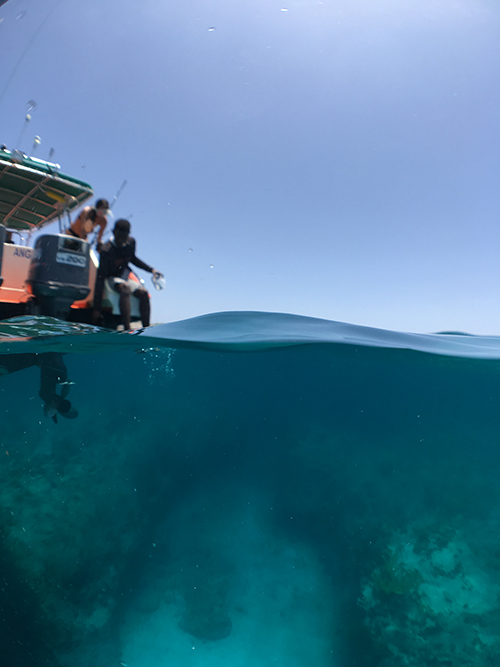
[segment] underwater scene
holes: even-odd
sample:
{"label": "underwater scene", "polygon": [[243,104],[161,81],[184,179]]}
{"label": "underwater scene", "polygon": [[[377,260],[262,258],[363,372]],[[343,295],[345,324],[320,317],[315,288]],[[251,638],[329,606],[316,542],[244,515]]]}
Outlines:
{"label": "underwater scene", "polygon": [[220,313],[122,334],[43,318],[20,318],[0,324],[0,575],[0,646],[2,667],[34,666],[41,667],[314,667],[486,666],[500,664],[500,338],[447,334],[424,335],[397,333],[289,315],[258,313]]}

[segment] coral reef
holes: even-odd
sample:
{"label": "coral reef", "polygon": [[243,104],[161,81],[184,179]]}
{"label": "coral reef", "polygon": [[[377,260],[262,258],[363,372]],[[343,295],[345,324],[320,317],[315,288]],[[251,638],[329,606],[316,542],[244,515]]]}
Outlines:
{"label": "coral reef", "polygon": [[500,652],[500,637],[497,630],[500,619],[498,604],[500,593],[500,580],[492,570],[486,568],[481,553],[470,544],[461,530],[448,528],[423,536],[415,525],[406,532],[393,532],[387,554],[382,565],[373,569],[363,583],[359,604],[365,612],[365,621],[375,643],[384,646],[387,655],[383,665],[406,665],[418,667],[424,664],[446,665],[458,664],[462,667],[472,667],[479,664],[485,664]]}
{"label": "coral reef", "polygon": [[402,559],[401,550],[391,552],[386,558],[382,566],[375,571],[373,575],[373,581],[375,588],[382,592],[387,594],[402,595],[409,594],[415,591],[423,581],[422,575],[417,568],[406,566]]}
{"label": "coral reef", "polygon": [[[39,611],[47,621],[54,624],[53,641],[63,646],[80,642],[82,637],[100,630],[108,623],[116,604],[116,595],[126,556],[140,538],[142,529],[137,519],[137,498],[127,480],[127,459],[124,448],[118,438],[109,437],[105,447],[86,447],[70,441],[51,442],[56,452],[49,457],[45,453],[46,443],[31,455],[27,466],[25,457],[16,456],[13,446],[9,456],[3,458],[0,467],[0,524],[3,548],[11,554],[18,570],[35,596]],[[64,456],[58,455],[58,447],[65,447]]]}

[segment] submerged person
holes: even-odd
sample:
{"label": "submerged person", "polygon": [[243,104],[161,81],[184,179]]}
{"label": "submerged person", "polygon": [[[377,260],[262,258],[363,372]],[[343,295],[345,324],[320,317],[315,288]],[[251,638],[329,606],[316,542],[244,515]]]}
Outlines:
{"label": "submerged person", "polygon": [[101,320],[102,301],[105,282],[111,290],[118,293],[120,297],[119,302],[122,320],[125,330],[130,329],[131,321],[131,295],[138,298],[142,326],[147,327],[150,323],[150,305],[149,294],[140,283],[129,278],[131,270],[129,263],[153,274],[156,279],[161,279],[163,275],[138,258],[135,253],[136,247],[136,241],[130,235],[130,221],[121,218],[115,224],[113,231],[114,238],[100,247],[100,262],[97,274],[94,295],[94,308],[92,318],[93,322],[97,324]]}
{"label": "submerged person", "polygon": [[[56,424],[58,414],[69,419],[75,419],[79,414],[72,406],[71,402],[66,398],[73,383],[68,380],[68,372],[63,360],[62,354],[52,352],[39,354],[31,353],[0,355],[0,376],[35,366],[40,367],[40,386],[39,395],[44,403],[44,415],[52,418]],[[56,393],[59,385],[61,389],[60,394]]]}
{"label": "submerged person", "polygon": [[98,246],[102,241],[102,237],[106,228],[107,222],[107,218],[110,214],[109,203],[106,199],[100,199],[96,202],[95,207],[88,206],[84,208],[68,230],[68,234],[86,241],[89,234],[93,232],[98,228],[96,239]]}

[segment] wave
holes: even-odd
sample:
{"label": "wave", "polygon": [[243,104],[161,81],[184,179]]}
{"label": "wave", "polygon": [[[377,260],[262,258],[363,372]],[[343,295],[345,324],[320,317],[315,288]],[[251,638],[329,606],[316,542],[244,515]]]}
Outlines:
{"label": "wave", "polygon": [[44,317],[21,317],[7,320],[0,324],[0,354],[50,351],[80,353],[121,349],[125,346],[141,349],[151,346],[176,348],[180,347],[234,351],[255,351],[290,346],[328,344],[411,350],[430,354],[477,359],[500,359],[500,336],[478,336],[462,333],[445,333],[423,334],[400,332],[284,313],[231,311],[214,313],[128,332],[114,332],[90,325],[74,324]]}

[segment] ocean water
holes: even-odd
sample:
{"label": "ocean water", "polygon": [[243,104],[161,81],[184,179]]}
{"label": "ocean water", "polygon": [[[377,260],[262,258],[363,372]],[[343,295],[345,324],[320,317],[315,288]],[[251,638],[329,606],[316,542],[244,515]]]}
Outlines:
{"label": "ocean water", "polygon": [[[122,335],[45,319],[11,321],[0,325],[0,477],[0,664],[4,667],[32,666],[87,667],[384,667],[448,665],[458,667],[497,665],[500,647],[500,338],[445,334],[427,336],[397,333],[287,315],[252,313],[220,313]],[[64,408],[58,413],[43,398],[55,370],[64,384],[54,385]]]}

